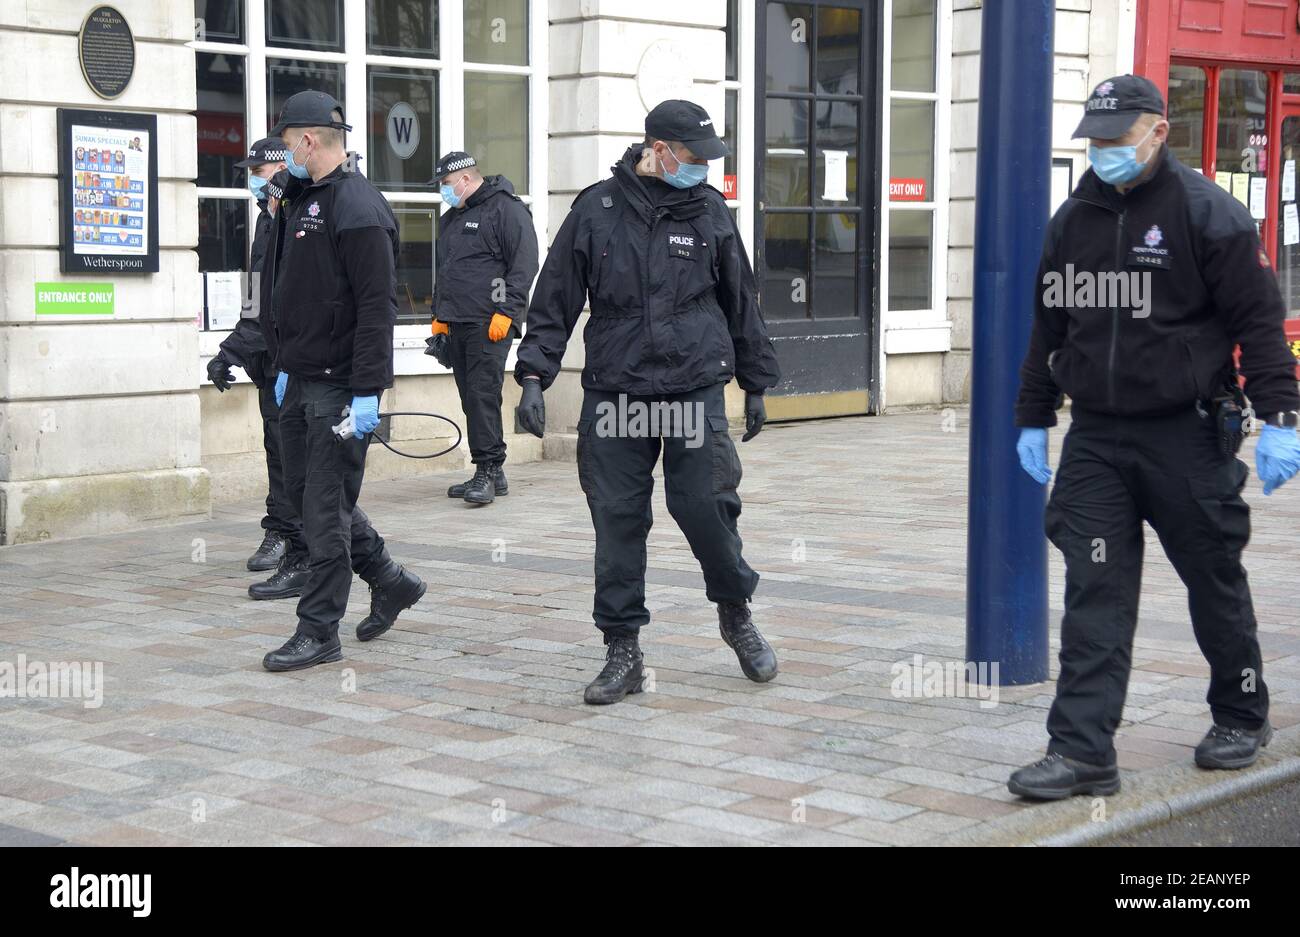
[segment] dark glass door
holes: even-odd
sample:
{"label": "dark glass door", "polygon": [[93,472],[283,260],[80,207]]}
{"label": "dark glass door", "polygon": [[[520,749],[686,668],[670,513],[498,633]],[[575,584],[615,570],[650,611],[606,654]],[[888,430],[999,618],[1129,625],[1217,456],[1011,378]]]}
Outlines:
{"label": "dark glass door", "polygon": [[782,366],[783,382],[770,393],[769,410],[775,418],[869,412],[876,397],[878,224],[880,183],[877,166],[879,113],[876,5],[863,0],[791,3],[760,0],[758,26],[756,143],[757,202],[754,245],[762,308]]}

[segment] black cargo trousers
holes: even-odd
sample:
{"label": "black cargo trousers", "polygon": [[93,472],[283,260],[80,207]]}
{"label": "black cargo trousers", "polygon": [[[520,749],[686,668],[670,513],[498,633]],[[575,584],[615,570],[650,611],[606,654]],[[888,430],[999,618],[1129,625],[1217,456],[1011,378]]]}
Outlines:
{"label": "black cargo trousers", "polygon": [[1061,628],[1060,668],[1056,696],[1048,717],[1049,750],[1085,763],[1109,766],[1117,760],[1112,739],[1121,719],[1131,665],[1142,572],[1145,521],[1155,530],[1170,562],[1187,588],[1193,632],[1211,670],[1207,699],[1215,723],[1248,730],[1262,726],[1269,708],[1251,596],[1240,557],[1250,535],[1249,508],[1240,495],[1248,474],[1245,463],[1220,451],[1213,417],[1192,408],[1169,416],[1115,418],[1075,408],[1045,516],[1046,534],[1063,553],[1066,566],[1065,612]]}
{"label": "black cargo trousers", "polygon": [[502,464],[505,460],[507,449],[503,434],[502,413],[502,394],[505,366],[514,337],[509,335],[495,343],[488,338],[489,322],[449,322],[449,347],[454,377],[467,425],[467,434],[472,464]]}
{"label": "black cargo trousers", "polygon": [[[737,490],[742,474],[736,447],[728,433],[723,383],[683,393],[653,396],[632,396],[591,389],[585,392],[578,429],[578,475],[587,499],[595,533],[595,589],[593,619],[608,641],[613,637],[635,636],[650,619],[645,603],[646,541],[653,522],[651,500],[654,485],[653,472],[662,449],[667,506],[701,567],[709,601],[744,603],[752,596],[760,576],[744,561],[737,522],[742,506]],[[658,436],[637,426],[634,419],[617,420],[621,400],[625,413],[649,412],[637,408],[661,404]],[[669,415],[675,412],[684,415],[675,422]]]}
{"label": "black cargo trousers", "polygon": [[286,551],[291,554],[297,550],[305,555],[301,522],[289,499],[285,485],[279,428],[280,409],[275,400],[274,386],[278,372],[268,367],[262,383],[258,388],[259,408],[263,423],[263,441],[268,473],[268,493],[266,499],[266,512],[261,524],[264,530],[277,532],[286,542]]}
{"label": "black cargo trousers", "polygon": [[341,410],[352,402],[350,389],[289,376],[280,413],[280,435],[286,487],[291,503],[302,519],[305,544],[308,552],[310,575],[297,607],[300,631],[325,640],[335,636],[346,608],[354,571],[370,585],[387,583],[400,573],[400,568],[392,561],[381,538],[357,504],[362,483],[369,437],[341,440],[330,428],[342,421]]}

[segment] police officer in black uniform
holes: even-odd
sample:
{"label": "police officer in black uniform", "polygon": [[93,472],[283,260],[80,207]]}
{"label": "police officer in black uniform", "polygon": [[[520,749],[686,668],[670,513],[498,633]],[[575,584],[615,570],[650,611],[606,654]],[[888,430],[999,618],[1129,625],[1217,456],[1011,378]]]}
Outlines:
{"label": "police officer in black uniform", "polygon": [[275,401],[274,386],[277,375],[271,363],[261,317],[257,275],[261,273],[273,218],[282,190],[273,181],[273,176],[285,167],[282,141],[276,136],[255,141],[246,158],[234,165],[248,170],[247,184],[259,208],[249,257],[250,289],[235,328],[223,341],[207,368],[208,378],[223,393],[233,385],[232,365],[241,367],[257,388],[263,425],[263,440],[268,472],[268,489],[265,514],[260,524],[265,532],[263,542],[245,564],[250,571],[263,571],[277,568],[286,551],[286,542],[301,539],[301,524],[285,491],[278,430],[279,409]]}
{"label": "police officer in black uniform", "polygon": [[[288,98],[274,132],[282,136],[290,175],[262,279],[263,307],[273,311],[275,360],[281,372],[276,385],[287,489],[303,520],[310,572],[297,607],[299,623],[295,635],[263,660],[268,671],[294,670],[342,658],[338,634],[355,571],[371,588],[371,614],[357,626],[357,639],[367,641],[389,630],[400,611],[411,606],[426,592],[425,583],[390,559],[383,541],[357,503],[364,472],[368,434],[379,425],[379,396],[393,384],[393,330],[396,317],[397,223],[387,201],[363,175],[350,169],[342,132],[349,130],[338,102],[323,92],[308,90]],[[345,407],[355,421],[356,434],[344,439],[333,428],[342,423]]]}
{"label": "police officer in black uniform", "polygon": [[1072,399],[1072,421],[1046,513],[1046,533],[1066,558],[1066,584],[1057,693],[1046,724],[1051,738],[1046,758],[1011,775],[1010,792],[1037,800],[1116,792],[1120,783],[1113,740],[1123,709],[1138,611],[1145,522],[1153,526],[1170,561],[1188,589],[1193,631],[1212,672],[1207,697],[1214,724],[1194,754],[1204,768],[1240,768],[1251,764],[1271,734],[1254,613],[1241,555],[1249,537],[1249,510],[1241,495],[1249,471],[1235,456],[1243,405],[1232,355],[1238,345],[1246,396],[1265,426],[1256,454],[1266,494],[1296,473],[1300,460],[1296,431],[1296,363],[1283,336],[1284,305],[1254,222],[1244,206],[1200,172],[1181,165],[1165,145],[1169,127],[1160,91],[1145,78],[1126,75],[1103,82],[1093,91],[1074,137],[1089,137],[1091,168],[1049,223],[1038,278],[1039,299],[1016,407],[1021,465],[1041,484],[1048,480],[1046,427],[1055,425],[1062,392]]}
{"label": "police officer in black uniform", "polygon": [[[646,538],[651,525],[652,474],[662,448],[667,505],[702,567],[708,598],[717,603],[722,637],[735,651],[746,676],[761,683],[777,674],[776,656],[752,623],[748,603],[759,578],[742,557],[737,525],[741,469],[725,415],[724,388],[734,375],[746,393],[746,441],[759,432],[765,419],[763,391],[779,382],[778,364],[757,303],[754,274],[722,194],[704,183],[708,161],[727,154],[704,109],[688,101],[670,100],[657,105],[645,119],[646,140],[629,148],[607,179],[580,192],[551,247],[535,290],[514,373],[523,390],[517,416],[521,427],[541,437],[545,420],[542,392],[555,380],[570,335],[589,297],[591,314],[585,329],[584,399],[578,430],[578,474],[588,501],[596,536],[594,618],[607,644],[607,664],[584,694],[588,704],[612,703],[643,688],[643,660],[637,633],[650,619],[645,603]],[[701,415],[704,438],[691,440],[682,417],[680,432],[660,436],[611,433],[601,415],[620,405],[628,409],[658,404]]]}
{"label": "police officer in black uniform", "polygon": [[453,371],[467,425],[468,442],[476,474],[467,481],[450,487],[447,496],[482,506],[509,492],[503,466],[506,454],[501,415],[505,363],[514,338],[519,334],[527,309],[529,290],[538,270],[538,246],[532,216],[506,176],[482,175],[473,156],[454,150],[438,160],[434,175],[440,180],[442,200],[450,207],[441,217],[429,353],[436,355],[439,334],[446,335],[446,361]]}

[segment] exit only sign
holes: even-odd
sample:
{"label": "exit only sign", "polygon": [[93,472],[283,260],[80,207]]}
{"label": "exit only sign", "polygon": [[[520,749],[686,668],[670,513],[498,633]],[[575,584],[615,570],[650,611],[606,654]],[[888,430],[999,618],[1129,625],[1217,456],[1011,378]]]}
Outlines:
{"label": "exit only sign", "polygon": [[889,182],[889,197],[891,201],[926,201],[926,183],[925,179],[891,178]]}

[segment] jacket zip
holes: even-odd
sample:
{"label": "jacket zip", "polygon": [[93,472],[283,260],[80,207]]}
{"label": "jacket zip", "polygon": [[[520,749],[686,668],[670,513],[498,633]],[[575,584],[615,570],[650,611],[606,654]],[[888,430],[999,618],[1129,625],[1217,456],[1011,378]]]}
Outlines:
{"label": "jacket zip", "polygon": [[[1115,368],[1116,364],[1120,314],[1117,307],[1112,307],[1112,322],[1111,339],[1108,360],[1108,371],[1107,375],[1108,391],[1108,400],[1112,413],[1116,408],[1115,389]],[[1124,273],[1123,254],[1123,237],[1126,214],[1126,209],[1122,209],[1118,214],[1116,233],[1116,273]]]}
{"label": "jacket zip", "polygon": [[658,358],[653,330],[654,326],[651,314],[650,267],[650,257],[655,241],[655,234],[660,222],[666,216],[666,210],[656,207],[654,211],[654,216],[648,223],[650,230],[643,261],[643,295],[645,299],[645,316],[651,356],[651,392],[659,392],[655,385],[654,375],[658,365]]}

